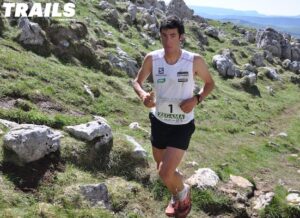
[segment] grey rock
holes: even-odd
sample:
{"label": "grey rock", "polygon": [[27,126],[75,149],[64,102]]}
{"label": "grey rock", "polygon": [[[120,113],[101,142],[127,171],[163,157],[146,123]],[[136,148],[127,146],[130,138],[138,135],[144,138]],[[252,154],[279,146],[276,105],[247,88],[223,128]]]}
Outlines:
{"label": "grey rock", "polygon": [[255,43],[255,38],[256,32],[250,31],[246,31],[245,36],[247,42],[251,43]]}
{"label": "grey rock", "polygon": [[132,144],[134,145],[134,149],[132,154],[134,158],[146,159],[147,157],[147,153],[145,149],[132,137],[127,135],[124,136],[126,136],[126,140]]}
{"label": "grey rock", "polygon": [[107,22],[109,24],[116,28],[119,28],[120,23],[119,20],[119,14],[117,10],[115,9],[106,9],[105,12],[104,18]]}
{"label": "grey rock", "polygon": [[219,36],[219,32],[215,27],[209,26],[205,29],[205,34],[209,36],[218,40],[220,40]]}
{"label": "grey rock", "polygon": [[291,193],[289,194],[288,194],[286,198],[287,202],[291,205],[298,206],[300,206],[300,194],[298,193]]}
{"label": "grey rock", "polygon": [[231,40],[231,43],[236,46],[240,46],[241,44],[239,40],[235,38]]}
{"label": "grey rock", "polygon": [[208,168],[199,168],[191,177],[186,180],[186,183],[192,186],[195,186],[200,189],[204,189],[208,187],[215,187],[219,181],[219,178],[216,173],[212,170]]}
{"label": "grey rock", "polygon": [[251,59],[251,63],[257,67],[260,67],[265,66],[264,62],[264,58],[262,54],[260,53],[255,53]]}
{"label": "grey rock", "polygon": [[269,67],[265,67],[266,71],[266,75],[269,79],[274,80],[279,80],[280,78],[278,74],[276,69],[274,68]]}
{"label": "grey rock", "polygon": [[130,3],[127,10],[130,16],[132,21],[136,20],[137,8],[137,6],[135,4],[131,3]]}
{"label": "grey rock", "polygon": [[231,59],[224,55],[215,55],[212,60],[213,66],[219,73],[221,76],[226,77],[226,76],[230,77],[234,77],[236,74],[236,68],[233,63]]}
{"label": "grey rock", "polygon": [[257,72],[257,71],[256,67],[248,63],[243,66],[244,70],[246,70],[252,72]]}
{"label": "grey rock", "polygon": [[300,61],[300,48],[296,47],[293,46],[291,50],[291,60],[294,61]]}
{"label": "grey rock", "polygon": [[120,69],[125,71],[130,77],[135,77],[138,71],[137,62],[137,61],[132,58],[125,52],[120,48],[118,46],[117,49],[118,55],[110,54],[109,53],[108,58],[112,65]]}
{"label": "grey rock", "polygon": [[42,30],[38,24],[36,23],[30,22],[28,18],[26,17],[21,17],[19,20],[19,28],[21,28],[21,33],[19,39],[20,42],[26,45],[43,45],[45,40],[45,36],[42,32]]}
{"label": "grey rock", "polygon": [[19,124],[15,122],[10,121],[2,119],[0,119],[0,123],[6,127],[10,129],[14,128],[15,127],[19,126]]}
{"label": "grey rock", "polygon": [[158,9],[159,9],[164,12],[166,12],[167,8],[165,1],[158,1],[158,6],[157,4]]}
{"label": "grey rock", "polygon": [[106,1],[101,1],[98,6],[98,8],[102,10],[108,9],[112,9],[115,7],[113,5]]}
{"label": "grey rock", "polygon": [[85,198],[87,200],[94,206],[101,204],[106,208],[109,209],[111,209],[111,205],[109,197],[108,192],[107,186],[103,183],[99,184],[84,185],[80,186],[80,189],[81,193]]}
{"label": "grey rock", "polygon": [[281,43],[281,50],[282,48],[281,57],[283,59],[290,59],[291,61],[292,55],[292,47],[290,43],[287,39],[284,39]]}
{"label": "grey rock", "polygon": [[4,136],[3,143],[4,147],[17,155],[17,159],[8,159],[8,161],[11,161],[18,165],[22,165],[22,164],[38,160],[50,153],[58,150],[60,146],[60,139],[62,136],[61,132],[51,130],[49,127],[42,125],[22,124],[13,128]]}
{"label": "grey rock", "polygon": [[261,195],[256,199],[255,199],[254,203],[254,207],[252,207],[256,210],[260,210],[264,208],[270,204],[275,194],[274,192],[267,192],[267,193]]}
{"label": "grey rock", "polygon": [[167,11],[167,15],[175,15],[182,19],[192,19],[193,15],[194,12],[188,7],[184,1],[185,0],[170,0],[172,1],[168,4]]}
{"label": "grey rock", "polygon": [[262,49],[270,51],[274,56],[281,57],[281,45],[280,43],[283,39],[284,41],[282,34],[279,33],[275,30],[271,28],[267,28],[266,30],[262,30],[257,32],[256,39],[258,48],[262,48]]}
{"label": "grey rock", "polygon": [[294,61],[290,63],[289,66],[289,70],[297,74],[299,74],[300,72],[300,61]]}
{"label": "grey rock", "polygon": [[291,60],[287,59],[285,59],[282,63],[282,67],[287,70],[290,68]]}
{"label": "grey rock", "polygon": [[264,57],[268,62],[272,64],[273,62],[274,64],[274,61],[272,53],[267,50],[265,50],[263,54],[264,54]]}
{"label": "grey rock", "polygon": [[241,84],[245,86],[246,87],[250,87],[254,86],[257,80],[257,77],[255,73],[250,72],[250,73],[242,78]]}
{"label": "grey rock", "polygon": [[70,134],[79,139],[87,141],[91,141],[97,138],[101,138],[100,139],[101,144],[105,144],[109,143],[112,139],[113,137],[112,132],[110,127],[106,122],[99,120],[95,121],[92,121],[85,124],[82,124],[74,126],[68,126],[64,128],[70,133]]}

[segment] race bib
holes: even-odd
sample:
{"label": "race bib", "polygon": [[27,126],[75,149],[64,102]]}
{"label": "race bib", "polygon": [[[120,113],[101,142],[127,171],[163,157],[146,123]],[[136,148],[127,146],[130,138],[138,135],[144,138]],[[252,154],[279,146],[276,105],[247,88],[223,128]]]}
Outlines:
{"label": "race bib", "polygon": [[179,105],[181,103],[177,101],[164,101],[162,102],[157,102],[156,105],[156,113],[157,117],[163,120],[168,121],[180,122],[184,120],[186,115],[185,114],[181,109]]}

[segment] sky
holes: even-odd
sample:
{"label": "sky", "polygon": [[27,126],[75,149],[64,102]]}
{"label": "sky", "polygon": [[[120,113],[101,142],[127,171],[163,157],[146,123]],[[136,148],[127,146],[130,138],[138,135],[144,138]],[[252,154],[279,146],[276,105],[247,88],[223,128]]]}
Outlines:
{"label": "sky", "polygon": [[[267,15],[273,15],[292,16],[296,16],[300,15],[300,0],[184,0],[187,5],[204,6],[212,7],[225,8],[239,10],[254,10],[262,14]],[[171,0],[163,0],[168,4]]]}

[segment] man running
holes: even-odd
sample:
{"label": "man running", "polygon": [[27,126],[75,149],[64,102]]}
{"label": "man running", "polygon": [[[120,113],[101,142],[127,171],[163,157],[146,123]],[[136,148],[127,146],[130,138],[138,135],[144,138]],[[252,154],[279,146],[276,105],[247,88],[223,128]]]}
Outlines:
{"label": "man running", "polygon": [[[133,86],[135,91],[142,101],[145,106],[152,109],[149,115],[151,126],[151,139],[153,155],[156,162],[159,175],[166,186],[173,196],[165,211],[167,216],[186,217],[191,209],[191,200],[190,187],[183,182],[183,178],[177,169],[189,145],[190,139],[195,129],[193,108],[197,105],[211,92],[214,86],[214,82],[208,70],[206,63],[200,55],[183,50],[180,45],[184,37],[184,26],[181,20],[175,16],[170,16],[161,22],[160,31],[160,36],[163,49],[154,51],[147,54],[139,71],[137,76],[134,81]],[[154,92],[148,93],[142,89],[142,85],[146,78],[152,73],[154,85]],[[204,85],[200,92],[194,95],[194,76],[198,76],[203,80]]]}

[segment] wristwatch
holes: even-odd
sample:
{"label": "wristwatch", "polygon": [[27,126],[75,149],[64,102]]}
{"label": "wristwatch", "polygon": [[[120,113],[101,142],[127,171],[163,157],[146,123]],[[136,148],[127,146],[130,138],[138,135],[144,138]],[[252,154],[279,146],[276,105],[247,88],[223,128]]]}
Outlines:
{"label": "wristwatch", "polygon": [[197,106],[203,99],[202,95],[198,93],[198,94],[193,95],[196,97],[197,101]]}

